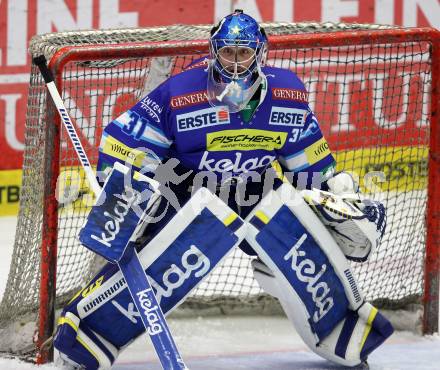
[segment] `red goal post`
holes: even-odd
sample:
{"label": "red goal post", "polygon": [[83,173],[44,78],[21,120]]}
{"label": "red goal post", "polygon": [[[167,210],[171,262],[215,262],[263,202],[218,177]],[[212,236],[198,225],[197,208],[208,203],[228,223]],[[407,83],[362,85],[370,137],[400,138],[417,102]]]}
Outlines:
{"label": "red goal post", "polygon": [[[336,155],[339,168],[358,173],[364,191],[385,201],[388,209],[389,226],[382,245],[369,262],[353,267],[368,299],[386,308],[417,304],[423,305],[423,333],[438,332],[440,249],[440,31],[428,28],[398,28],[372,25],[318,24],[264,24],[270,41],[268,64],[293,69],[306,84],[310,101],[332,150]],[[44,344],[52,334],[56,307],[60,306],[93,275],[95,259],[76,242],[75,237],[91,204],[91,198],[73,151],[69,145],[37,70],[32,67],[26,124],[26,142],[20,210],[13,259],[6,289],[0,308],[0,330],[12,330],[6,324],[31,315],[37,323],[37,362],[46,362],[51,353]],[[207,37],[209,26],[174,26],[137,30],[90,31],[51,34],[34,38],[30,52],[47,54],[51,69],[91,161],[96,163],[99,140],[104,125],[170,75],[178,72],[196,58],[208,53]],[[226,303],[260,306],[263,294],[252,280],[247,258],[238,251],[188,300],[191,307],[201,301],[203,305],[214,306]],[[368,175],[373,171],[385,172],[385,181],[366,184]],[[26,355],[30,349],[15,350],[0,342],[0,349]]]}

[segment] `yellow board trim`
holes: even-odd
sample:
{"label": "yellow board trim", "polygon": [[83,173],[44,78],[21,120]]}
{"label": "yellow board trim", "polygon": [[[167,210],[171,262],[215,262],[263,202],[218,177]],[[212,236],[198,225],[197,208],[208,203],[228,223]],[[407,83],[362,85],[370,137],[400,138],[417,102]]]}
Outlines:
{"label": "yellow board trim", "polygon": [[[333,152],[337,164],[336,171],[345,171],[354,175],[359,182],[363,194],[377,193],[379,191],[394,191],[403,192],[426,189],[428,178],[428,146],[394,146],[356,149]],[[57,198],[60,202],[59,213],[86,213],[94,203],[94,195],[90,189],[83,170],[80,166],[65,166],[60,169],[59,183]],[[0,175],[0,186],[11,187],[21,187],[22,170],[1,170]],[[0,216],[18,215],[19,201],[11,203],[6,202],[0,203]],[[369,182],[365,175],[372,171],[384,171],[385,181],[381,182],[377,176],[370,177]],[[107,138],[106,142],[108,146],[117,140]],[[140,158],[138,158],[137,165],[141,164]],[[276,170],[279,165],[274,165]]]}
{"label": "yellow board trim", "polygon": [[378,310],[374,307],[372,307],[372,309],[369,315],[362,340],[360,345],[360,349],[361,351],[364,345],[371,330],[371,325],[375,318],[378,312]]}
{"label": "yellow board trim", "polygon": [[[428,148],[425,146],[392,146],[384,147],[367,148],[352,150],[333,152],[337,163],[336,170],[338,172],[343,170],[352,174],[359,182],[362,192],[367,194],[376,193],[379,191],[394,191],[405,192],[426,189],[428,178]],[[384,176],[383,182],[379,175],[381,171]]]}
{"label": "yellow board trim", "polygon": [[225,226],[228,226],[237,219],[238,215],[236,213],[232,213],[224,219],[223,222]]}
{"label": "yellow board trim", "polygon": [[256,217],[260,219],[263,223],[267,224],[270,220],[268,216],[263,212],[261,211],[257,211],[255,214]]}
{"label": "yellow board trim", "polygon": [[0,170],[0,185],[1,189],[0,206],[0,216],[10,216],[18,214],[19,209],[19,205],[20,191],[22,183],[22,170],[18,169],[16,170]]}

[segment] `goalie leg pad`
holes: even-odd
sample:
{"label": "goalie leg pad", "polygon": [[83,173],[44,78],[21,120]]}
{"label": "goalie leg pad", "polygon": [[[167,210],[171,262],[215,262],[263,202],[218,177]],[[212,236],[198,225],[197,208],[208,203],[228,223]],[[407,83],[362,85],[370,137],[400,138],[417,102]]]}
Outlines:
{"label": "goalie leg pad", "polygon": [[[263,288],[280,299],[280,303],[306,344],[315,352],[325,358],[346,366],[355,366],[361,363],[369,353],[384,341],[393,331],[390,323],[371,306],[365,303],[354,279],[346,259],[324,226],[296,192],[289,184],[285,185],[269,194],[270,199],[264,199],[246,219],[250,224],[246,238],[274,277],[260,266],[254,273]],[[287,199],[295,200],[294,205],[287,206],[282,192],[287,193]],[[254,269],[259,264],[254,263]]]}
{"label": "goalie leg pad", "polygon": [[[218,198],[205,189],[201,189],[191,199],[139,253],[139,259],[147,274],[158,301],[164,314],[171,312],[223,260],[229,252],[243,240],[245,232],[245,225],[242,219]],[[145,330],[128,290],[125,280],[116,265],[107,264],[91,282],[73,298],[63,312],[64,318],[69,312],[80,319],[79,328],[83,325],[118,349],[124,347]],[[69,332],[60,331],[58,338],[58,347],[62,351],[64,347],[60,343],[72,341]],[[155,312],[151,312],[152,318]]]}
{"label": "goalie leg pad", "polygon": [[[389,321],[373,307],[365,302],[365,310],[370,309],[370,318],[367,320],[359,315],[359,313],[348,309],[345,318],[333,329],[330,335],[321,341],[308,346],[316,353],[326,359],[345,366],[357,366],[366,360],[369,354],[382,344],[393,333],[393,329]],[[298,315],[298,306],[291,300],[285,299],[280,301],[282,307],[289,319],[293,322]],[[296,327],[301,337],[305,337],[304,331],[310,330],[307,325],[303,324],[300,328]]]}
{"label": "goalie leg pad", "polygon": [[369,354],[383,343],[393,332],[392,324],[374,307],[366,301],[357,312],[348,310],[346,316],[342,322],[338,324],[330,335],[321,342],[320,342],[316,352],[325,358],[327,353],[334,354],[337,362],[349,366],[355,366],[360,362],[366,360]]}
{"label": "goalie leg pad", "polygon": [[57,330],[54,340],[54,346],[59,352],[61,358],[65,361],[78,367],[83,366],[88,370],[101,369],[109,369],[115,360],[119,352],[117,348],[96,333],[91,330],[76,316],[70,312],[66,312],[59,318]]}
{"label": "goalie leg pad", "polygon": [[379,346],[393,333],[393,329],[389,321],[369,303],[364,303],[357,311],[347,310],[346,316],[333,330],[325,339],[318,343],[314,341],[314,337],[309,325],[306,321],[301,322],[298,318],[303,307],[298,307],[298,302],[286,293],[286,291],[269,268],[265,264],[258,260],[253,260],[252,264],[254,276],[261,288],[267,293],[279,299],[281,305],[287,316],[294,325],[300,335],[313,351],[322,357],[341,364],[345,366],[356,366],[367,358],[369,354]]}

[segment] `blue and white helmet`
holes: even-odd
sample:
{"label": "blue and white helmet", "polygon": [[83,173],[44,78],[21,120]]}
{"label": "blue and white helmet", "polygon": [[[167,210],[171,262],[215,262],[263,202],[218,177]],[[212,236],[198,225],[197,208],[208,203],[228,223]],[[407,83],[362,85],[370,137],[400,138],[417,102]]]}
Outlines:
{"label": "blue and white helmet", "polygon": [[210,56],[208,84],[208,96],[210,104],[214,106],[227,105],[231,112],[237,112],[244,108],[252,97],[265,77],[260,68],[264,64],[267,52],[267,37],[264,31],[254,19],[248,15],[244,14],[242,10],[238,10],[222,19],[211,31],[210,44]]}

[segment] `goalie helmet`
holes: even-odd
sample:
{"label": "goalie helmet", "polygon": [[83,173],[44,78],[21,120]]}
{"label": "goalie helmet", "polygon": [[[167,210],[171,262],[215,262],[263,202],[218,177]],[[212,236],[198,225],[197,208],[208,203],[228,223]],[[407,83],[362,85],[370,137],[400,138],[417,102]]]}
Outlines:
{"label": "goalie helmet", "polygon": [[267,37],[264,31],[254,19],[248,15],[244,14],[242,10],[238,10],[222,19],[211,31],[210,42],[210,61],[208,69],[208,84],[207,88],[209,101],[212,106],[227,105],[230,112],[237,112],[245,107],[256,91],[265,77],[260,68],[264,64],[267,52]]}

